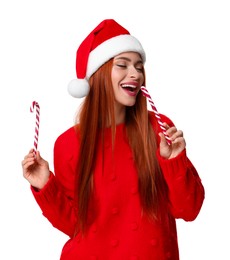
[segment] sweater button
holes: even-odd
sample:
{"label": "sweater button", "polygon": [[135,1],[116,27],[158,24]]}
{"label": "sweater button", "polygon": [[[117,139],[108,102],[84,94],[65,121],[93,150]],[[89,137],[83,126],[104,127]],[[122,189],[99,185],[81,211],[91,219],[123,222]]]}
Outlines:
{"label": "sweater button", "polygon": [[79,243],[81,242],[81,239],[79,235],[76,237],[76,242]]}
{"label": "sweater button", "polygon": [[132,194],[136,194],[138,191],[138,187],[137,186],[133,186],[130,191],[131,191]]}
{"label": "sweater button", "polygon": [[132,256],[128,259],[131,260],[139,260],[139,257],[137,256]]}
{"label": "sweater button", "polygon": [[170,259],[172,255],[171,256],[171,252],[167,252],[166,255],[167,259]]}
{"label": "sweater button", "polygon": [[95,233],[97,232],[97,225],[95,223],[92,227],[92,232]]}
{"label": "sweater button", "polygon": [[97,256],[92,255],[90,258],[90,260],[97,260],[98,259]]}
{"label": "sweater button", "polygon": [[117,180],[116,179],[116,175],[115,174],[111,174],[110,176],[110,180],[113,181]]}
{"label": "sweater button", "polygon": [[115,208],[112,208],[112,214],[114,215],[118,214],[119,210],[117,207],[113,207]]}
{"label": "sweater button", "polygon": [[137,222],[135,222],[131,223],[130,227],[131,225],[131,230],[135,231],[136,230],[138,229],[138,225]]}
{"label": "sweater button", "polygon": [[153,246],[157,246],[157,239],[154,239],[154,238],[150,240],[150,244]]}
{"label": "sweater button", "polygon": [[117,239],[113,239],[113,241],[112,239],[110,243],[112,247],[114,247],[118,246],[119,242]]}

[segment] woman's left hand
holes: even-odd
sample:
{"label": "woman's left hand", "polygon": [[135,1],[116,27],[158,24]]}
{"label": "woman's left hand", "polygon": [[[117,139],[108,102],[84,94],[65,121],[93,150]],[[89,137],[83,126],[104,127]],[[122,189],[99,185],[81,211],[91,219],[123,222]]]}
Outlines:
{"label": "woman's left hand", "polygon": [[186,144],[185,140],[183,136],[183,132],[180,130],[176,130],[178,129],[174,126],[170,127],[168,124],[164,123],[163,124],[166,129],[166,133],[169,137],[171,141],[171,144],[169,145],[163,133],[159,133],[160,139],[160,154],[163,158],[168,159],[174,158],[175,157],[185,149],[186,145]]}

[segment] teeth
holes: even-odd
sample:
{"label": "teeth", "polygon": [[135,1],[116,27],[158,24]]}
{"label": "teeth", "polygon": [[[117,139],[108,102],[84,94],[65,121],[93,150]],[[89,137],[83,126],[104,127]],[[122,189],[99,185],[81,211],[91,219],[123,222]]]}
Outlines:
{"label": "teeth", "polygon": [[127,87],[135,89],[136,87],[132,85],[124,85],[126,84],[122,85],[122,87],[127,88]]}

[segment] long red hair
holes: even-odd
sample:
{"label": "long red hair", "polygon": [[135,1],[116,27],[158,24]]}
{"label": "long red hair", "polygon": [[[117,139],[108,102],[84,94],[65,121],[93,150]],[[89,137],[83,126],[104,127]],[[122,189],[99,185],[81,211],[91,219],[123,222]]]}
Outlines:
{"label": "long red hair", "polygon": [[[107,121],[111,122],[112,140],[114,142],[116,124],[114,110],[114,96],[111,78],[111,72],[113,64],[113,59],[111,59],[97,70],[91,77],[89,81],[91,88],[89,93],[82,104],[77,120],[80,122],[76,125],[80,133],[81,142],[77,175],[75,186],[77,209],[77,218],[78,220],[76,234],[80,231],[84,232],[86,225],[89,204],[93,188],[93,174],[97,149],[97,144],[99,135],[103,137],[103,130],[106,126]],[[152,219],[156,219],[158,215],[158,210],[160,202],[165,196],[166,188],[156,156],[157,143],[152,124],[150,121],[145,97],[139,92],[134,106],[126,108],[126,115],[125,122],[128,141],[133,152],[138,174],[140,199],[142,204],[143,211]]]}

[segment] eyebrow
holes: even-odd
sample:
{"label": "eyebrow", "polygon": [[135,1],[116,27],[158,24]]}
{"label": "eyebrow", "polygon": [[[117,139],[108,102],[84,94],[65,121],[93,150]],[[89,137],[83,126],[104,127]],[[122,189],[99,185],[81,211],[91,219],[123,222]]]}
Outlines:
{"label": "eyebrow", "polygon": [[[120,56],[122,57],[116,57],[115,60],[125,60],[131,62],[131,59],[127,58],[128,57],[124,57]],[[143,65],[143,61],[141,59],[136,62],[137,63],[142,63]]]}

